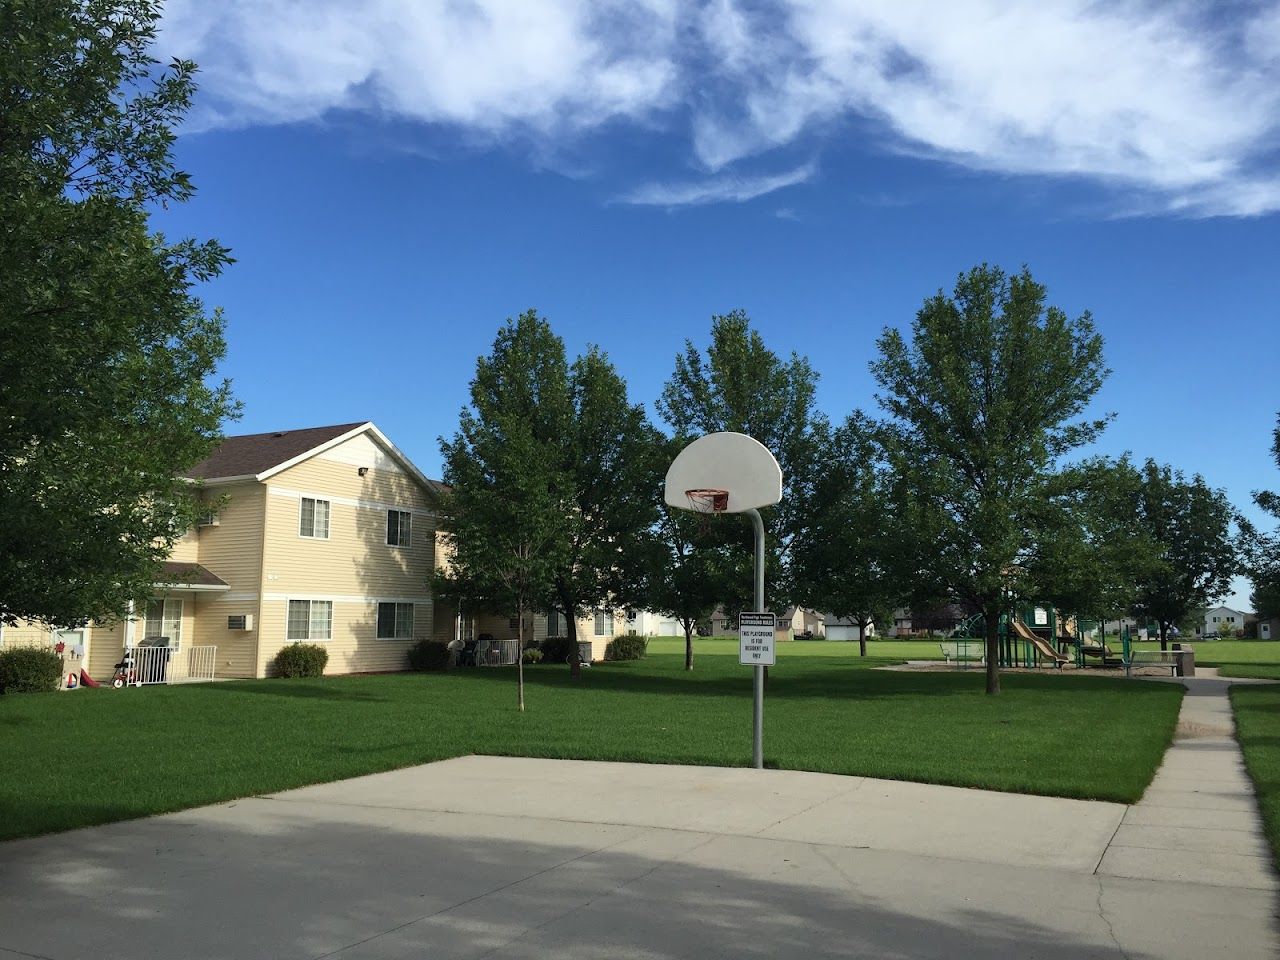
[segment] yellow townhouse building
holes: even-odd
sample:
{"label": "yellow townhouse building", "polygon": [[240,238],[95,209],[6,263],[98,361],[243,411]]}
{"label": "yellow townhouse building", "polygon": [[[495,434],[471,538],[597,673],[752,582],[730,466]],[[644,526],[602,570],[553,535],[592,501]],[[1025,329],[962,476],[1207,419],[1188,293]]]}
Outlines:
{"label": "yellow townhouse building", "polygon": [[[63,643],[84,650],[84,666],[93,679],[108,680],[126,648],[164,638],[175,657],[195,648],[212,653],[215,676],[247,678],[268,676],[272,659],[286,643],[322,643],[329,652],[327,674],[407,670],[407,649],[419,639],[515,638],[517,620],[500,614],[455,610],[432,600],[431,580],[434,569],[447,562],[446,538],[438,534],[432,499],[440,484],[427,478],[372,422],[363,422],[227,437],[210,457],[187,472],[211,507],[204,520],[177,542],[148,602],[122,622],[62,630],[24,623],[0,630],[0,645]],[[578,636],[599,660],[621,619],[609,611],[591,611],[578,622]],[[554,614],[527,616],[524,637],[535,640],[564,634],[562,620]]]}

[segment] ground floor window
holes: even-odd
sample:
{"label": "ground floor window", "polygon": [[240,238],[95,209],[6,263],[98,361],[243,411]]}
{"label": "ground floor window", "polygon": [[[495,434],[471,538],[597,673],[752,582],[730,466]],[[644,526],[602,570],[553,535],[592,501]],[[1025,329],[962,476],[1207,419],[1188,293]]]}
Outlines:
{"label": "ground floor window", "polygon": [[547,628],[546,632],[548,637],[557,637],[561,636],[561,632],[560,615],[558,611],[552,610],[547,615]]}
{"label": "ground floor window", "polygon": [[377,606],[377,639],[412,639],[414,628],[414,603],[380,602]]}
{"label": "ground floor window", "polygon": [[287,640],[330,640],[332,635],[332,601],[308,600],[288,600]]}
{"label": "ground floor window", "polygon": [[598,637],[608,636],[612,628],[612,616],[609,611],[601,609],[596,609],[594,619],[594,635]]}
{"label": "ground floor window", "polygon": [[147,605],[145,614],[144,639],[167,637],[171,648],[178,648],[181,642],[183,606],[182,599],[153,599]]}

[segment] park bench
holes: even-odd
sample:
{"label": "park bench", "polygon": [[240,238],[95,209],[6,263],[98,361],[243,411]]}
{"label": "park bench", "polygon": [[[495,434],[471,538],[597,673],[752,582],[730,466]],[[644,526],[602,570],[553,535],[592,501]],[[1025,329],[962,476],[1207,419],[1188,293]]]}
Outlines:
{"label": "park bench", "polygon": [[939,642],[939,646],[946,663],[970,662],[985,663],[985,641],[976,640],[951,640]]}
{"label": "park bench", "polygon": [[1177,676],[1182,668],[1189,663],[1194,671],[1194,656],[1192,648],[1184,646],[1179,649],[1163,650],[1131,650],[1125,664],[1126,676],[1131,676],[1133,669],[1145,666],[1169,667],[1171,676]]}

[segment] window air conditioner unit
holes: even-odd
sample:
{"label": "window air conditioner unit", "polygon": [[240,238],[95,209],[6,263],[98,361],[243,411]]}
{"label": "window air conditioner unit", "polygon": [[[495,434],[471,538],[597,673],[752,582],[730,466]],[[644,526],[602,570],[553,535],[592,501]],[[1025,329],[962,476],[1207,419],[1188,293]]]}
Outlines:
{"label": "window air conditioner unit", "polygon": [[253,615],[246,614],[240,615],[229,615],[227,621],[227,629],[231,631],[248,631],[253,629]]}

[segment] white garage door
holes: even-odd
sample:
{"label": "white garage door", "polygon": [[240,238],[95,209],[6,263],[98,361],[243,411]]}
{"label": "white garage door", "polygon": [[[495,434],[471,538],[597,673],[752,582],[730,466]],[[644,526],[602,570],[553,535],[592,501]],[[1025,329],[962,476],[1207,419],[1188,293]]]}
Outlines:
{"label": "white garage door", "polygon": [[858,634],[858,628],[854,626],[828,625],[826,628],[826,635],[828,640],[833,641],[856,641]]}
{"label": "white garage door", "polygon": [[683,630],[677,620],[661,620],[658,625],[658,636],[674,636],[683,637]]}

